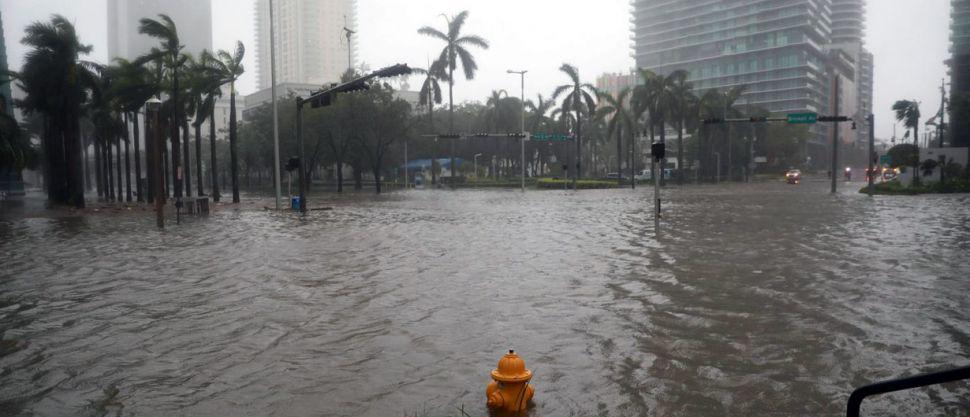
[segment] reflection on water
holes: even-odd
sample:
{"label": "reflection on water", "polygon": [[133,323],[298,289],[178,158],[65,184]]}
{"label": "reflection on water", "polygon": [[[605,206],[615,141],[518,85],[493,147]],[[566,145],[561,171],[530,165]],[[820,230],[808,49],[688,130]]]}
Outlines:
{"label": "reflection on water", "polygon": [[[874,380],[966,364],[970,359],[970,262],[970,196],[871,199],[847,192],[832,198],[821,185],[766,185],[671,189],[664,234],[655,238],[649,211],[650,190],[612,190],[580,192],[416,191],[382,196],[345,196],[331,200],[336,210],[313,213],[304,221],[288,213],[223,211],[158,232],[150,215],[97,216],[88,218],[0,220],[0,415],[361,415],[455,415],[457,405],[483,417],[488,372],[507,348],[519,350],[535,372],[536,402],[532,415],[840,415],[851,388]],[[928,416],[967,413],[970,401],[967,383],[881,397],[865,404],[868,412]]]}

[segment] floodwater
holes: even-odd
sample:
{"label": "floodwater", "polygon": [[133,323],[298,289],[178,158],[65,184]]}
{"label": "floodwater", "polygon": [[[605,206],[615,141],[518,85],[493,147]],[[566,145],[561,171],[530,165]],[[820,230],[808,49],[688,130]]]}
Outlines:
{"label": "floodwater", "polygon": [[[326,197],[334,211],[313,212],[305,221],[290,213],[225,210],[157,232],[150,214],[0,220],[0,415],[267,416],[458,416],[460,406],[471,416],[486,416],[484,391],[490,371],[507,348],[519,351],[535,374],[536,395],[530,416],[611,416],[842,415],[851,389],[881,379],[970,365],[970,195],[868,198],[848,190],[831,197],[822,182],[790,186],[776,183],[668,189],[664,234],[656,238],[650,211],[652,189],[552,192],[414,190],[375,197],[368,194]],[[970,415],[970,383],[957,383],[866,400],[864,413],[921,416]]]}

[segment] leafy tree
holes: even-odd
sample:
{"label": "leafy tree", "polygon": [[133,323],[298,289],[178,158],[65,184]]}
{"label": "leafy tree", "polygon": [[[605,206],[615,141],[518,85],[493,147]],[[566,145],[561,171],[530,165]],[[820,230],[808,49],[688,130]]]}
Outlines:
{"label": "leafy tree", "polygon": [[[616,143],[617,172],[621,175],[618,176],[618,186],[622,186],[622,166],[623,156],[622,145],[624,136],[629,137],[634,133],[636,124],[635,117],[630,108],[630,99],[634,90],[628,87],[621,90],[616,98],[609,94],[601,93],[599,95],[601,107],[598,110],[599,118],[607,118],[607,136],[615,137]],[[635,174],[631,166],[631,179]]]}
{"label": "leafy tree", "polygon": [[892,147],[887,153],[890,159],[892,167],[915,167],[919,162],[919,150],[916,145],[903,143]]}

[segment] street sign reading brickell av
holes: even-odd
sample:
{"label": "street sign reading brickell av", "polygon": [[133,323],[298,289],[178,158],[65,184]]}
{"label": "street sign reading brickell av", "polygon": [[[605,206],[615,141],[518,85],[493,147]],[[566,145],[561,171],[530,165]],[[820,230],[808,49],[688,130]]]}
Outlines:
{"label": "street sign reading brickell av", "polygon": [[817,122],[818,118],[817,113],[796,113],[792,114],[789,114],[787,121],[790,124],[813,124]]}
{"label": "street sign reading brickell av", "polygon": [[562,142],[570,140],[571,138],[569,135],[559,134],[532,133],[530,140],[535,141],[541,141]]}

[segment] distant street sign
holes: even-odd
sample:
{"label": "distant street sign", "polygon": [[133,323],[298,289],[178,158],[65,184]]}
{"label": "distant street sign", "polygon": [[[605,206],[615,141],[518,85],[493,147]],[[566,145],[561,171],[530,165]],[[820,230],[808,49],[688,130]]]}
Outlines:
{"label": "distant street sign", "polygon": [[558,134],[535,133],[531,135],[531,141],[541,141],[562,142],[567,141],[572,139],[570,135]]}
{"label": "distant street sign", "polygon": [[887,155],[881,155],[879,161],[880,165],[891,165],[891,159],[890,155],[886,154]]}
{"label": "distant street sign", "polygon": [[788,115],[787,123],[792,124],[813,124],[817,122],[818,118],[818,113],[794,113]]}
{"label": "distant street sign", "polygon": [[767,157],[763,156],[758,156],[754,158],[754,162],[757,163],[767,163],[768,161]]}

